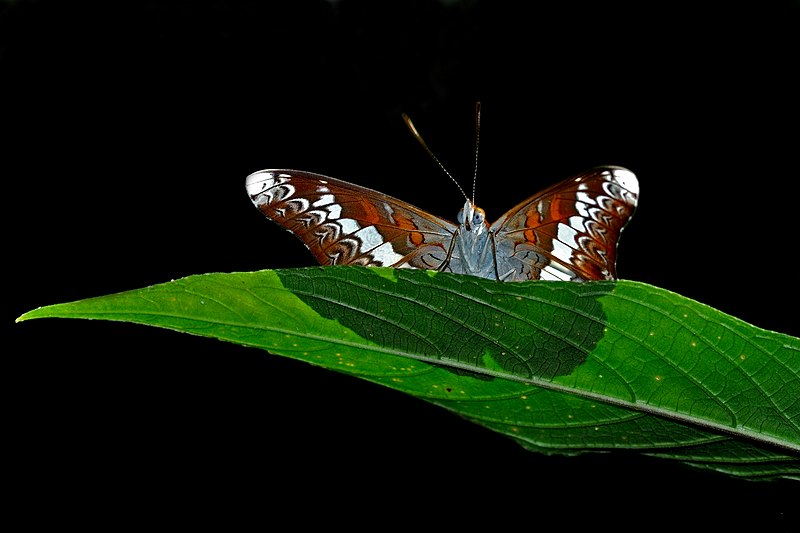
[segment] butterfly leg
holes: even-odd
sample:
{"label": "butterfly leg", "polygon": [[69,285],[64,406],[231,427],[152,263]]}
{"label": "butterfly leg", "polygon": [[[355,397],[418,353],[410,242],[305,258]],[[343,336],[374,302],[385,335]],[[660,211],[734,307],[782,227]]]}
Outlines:
{"label": "butterfly leg", "polygon": [[494,273],[497,281],[502,281],[499,274],[497,263],[497,255],[496,250],[495,235],[493,231],[490,231],[489,234],[492,252],[492,260]]}
{"label": "butterfly leg", "polygon": [[456,229],[453,234],[448,249],[447,254],[444,260],[436,270],[441,272],[445,271],[448,267],[450,263],[451,259],[455,246],[457,240],[459,235],[459,231],[460,230]]}

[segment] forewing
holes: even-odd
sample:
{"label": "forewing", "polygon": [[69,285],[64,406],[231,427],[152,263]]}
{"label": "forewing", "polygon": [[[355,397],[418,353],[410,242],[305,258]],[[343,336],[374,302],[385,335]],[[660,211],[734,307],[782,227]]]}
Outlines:
{"label": "forewing", "polygon": [[367,266],[408,267],[427,269],[438,268],[445,259],[456,226],[404,202],[374,190],[313,173],[293,170],[263,170],[247,176],[246,185],[248,194],[256,207],[268,218],[297,236],[309,249],[322,265],[341,265],[350,264]]}
{"label": "forewing", "polygon": [[616,279],[616,250],[620,233],[632,216],[638,201],[639,188],[637,179],[631,171],[620,167],[598,167],[553,186],[517,205],[491,226],[494,236],[498,270],[501,278],[510,281],[538,279],[584,281],[593,280]]}

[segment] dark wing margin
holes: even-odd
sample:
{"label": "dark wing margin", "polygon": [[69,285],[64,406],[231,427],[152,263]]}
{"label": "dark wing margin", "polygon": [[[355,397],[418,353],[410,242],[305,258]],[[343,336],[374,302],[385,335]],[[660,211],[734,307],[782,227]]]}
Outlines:
{"label": "dark wing margin", "polygon": [[255,172],[246,178],[247,193],[254,204],[266,217],[298,237],[322,265],[351,265],[423,268],[428,269],[438,268],[444,260],[456,226],[404,202],[374,190],[318,174],[295,170],[272,169]]}
{"label": "dark wing margin", "polygon": [[551,187],[517,205],[491,226],[495,241],[498,270],[502,279],[513,281],[532,279],[580,281],[616,279],[616,251],[620,233],[631,218],[638,203],[639,189],[637,177],[629,170],[621,167],[607,166],[592,169]]}

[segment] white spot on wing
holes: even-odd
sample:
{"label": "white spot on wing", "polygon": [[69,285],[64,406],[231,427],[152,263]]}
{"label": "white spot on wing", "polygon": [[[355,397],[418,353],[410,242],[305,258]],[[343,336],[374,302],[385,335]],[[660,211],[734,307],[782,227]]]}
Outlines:
{"label": "white spot on wing", "polygon": [[[569,218],[569,226],[578,232],[585,232],[584,217],[588,217],[588,213],[583,205],[579,203],[580,204],[576,204],[576,208],[582,216],[573,216]],[[586,214],[584,215],[583,211],[586,211]]]}
{"label": "white spot on wing", "polygon": [[333,204],[335,201],[335,197],[331,194],[323,194],[319,199],[312,204],[313,206],[318,207]]}
{"label": "white spot on wing", "polygon": [[551,281],[568,281],[571,279],[571,275],[562,272],[556,268],[554,268],[555,265],[551,264],[541,270],[540,275],[540,280]]}
{"label": "white spot on wing", "polygon": [[541,201],[537,203],[536,208],[540,220],[545,218],[544,205],[542,201]]}
{"label": "white spot on wing", "polygon": [[385,242],[370,252],[374,259],[384,266],[390,266],[395,264],[399,261],[403,259],[403,256],[395,252],[390,243]]}
{"label": "white spot on wing", "polygon": [[246,179],[246,189],[249,195],[254,196],[262,192],[266,189],[273,187],[277,181],[271,172],[260,171],[250,174]]}
{"label": "white spot on wing", "polygon": [[[577,243],[575,238],[577,234],[576,230],[569,226],[562,223],[559,223],[557,227],[558,229],[558,238],[561,242],[570,247],[575,248],[577,247]],[[577,218],[576,216],[571,218]]]}
{"label": "white spot on wing", "polygon": [[[342,209],[340,204],[334,203],[327,207],[326,211],[327,210],[330,215],[328,218],[331,219],[338,219],[341,215]],[[346,220],[351,220],[350,218]]]}
{"label": "white spot on wing", "polygon": [[622,186],[634,194],[639,195],[639,185],[636,176],[630,171],[626,169],[615,169],[613,172],[614,180]]}
{"label": "white spot on wing", "polygon": [[540,279],[546,281],[561,281],[561,279],[554,276],[554,275],[549,272],[547,267],[546,267],[540,271]]}
{"label": "white spot on wing", "polygon": [[379,246],[384,243],[383,238],[374,226],[367,226],[356,232],[354,236],[360,240],[362,244],[361,249],[360,247],[361,252],[366,252],[378,247]]}
{"label": "white spot on wing", "polygon": [[553,240],[553,248],[552,252],[553,256],[566,263],[570,263],[572,255],[573,250],[557,240]]}
{"label": "white spot on wing", "polygon": [[361,227],[355,220],[347,218],[339,219],[337,222],[340,226],[344,235],[348,235],[357,232]]}
{"label": "white spot on wing", "polygon": [[578,192],[576,196],[576,200],[579,202],[583,202],[585,204],[592,205],[596,205],[596,203],[592,197],[588,195],[584,192]]}

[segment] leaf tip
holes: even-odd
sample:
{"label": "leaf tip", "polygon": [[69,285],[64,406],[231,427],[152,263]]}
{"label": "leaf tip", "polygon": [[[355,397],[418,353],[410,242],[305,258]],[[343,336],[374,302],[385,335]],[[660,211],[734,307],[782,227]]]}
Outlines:
{"label": "leaf tip", "polygon": [[52,311],[59,305],[47,305],[35,308],[24,313],[15,319],[15,323],[18,323],[30,320],[42,318],[53,318],[59,316]]}
{"label": "leaf tip", "polygon": [[37,318],[36,313],[37,309],[32,310],[24,313],[15,319],[15,323],[19,323],[25,321]]}

